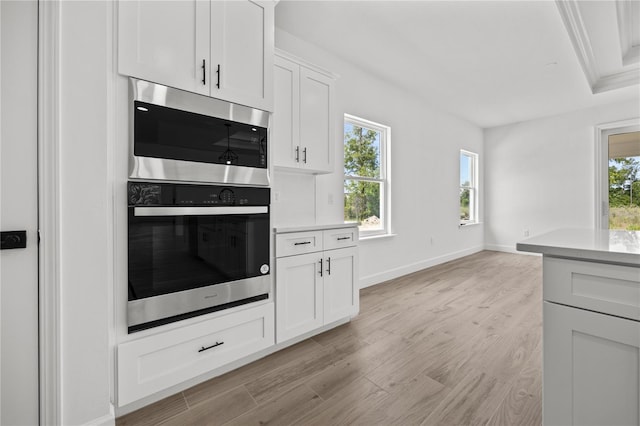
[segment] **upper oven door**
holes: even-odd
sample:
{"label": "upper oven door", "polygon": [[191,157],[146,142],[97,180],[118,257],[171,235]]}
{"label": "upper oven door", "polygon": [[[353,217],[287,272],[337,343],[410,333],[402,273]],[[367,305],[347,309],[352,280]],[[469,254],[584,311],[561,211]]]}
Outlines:
{"label": "upper oven door", "polygon": [[230,184],[269,185],[267,140],[269,116],[267,112],[136,79],[130,79],[132,96],[130,117],[131,123],[130,178],[171,180]]}
{"label": "upper oven door", "polygon": [[268,274],[270,257],[269,242],[269,215],[267,206],[199,207],[170,206],[166,207],[130,207],[129,212],[128,264],[129,272],[129,301],[217,284],[241,280]]}

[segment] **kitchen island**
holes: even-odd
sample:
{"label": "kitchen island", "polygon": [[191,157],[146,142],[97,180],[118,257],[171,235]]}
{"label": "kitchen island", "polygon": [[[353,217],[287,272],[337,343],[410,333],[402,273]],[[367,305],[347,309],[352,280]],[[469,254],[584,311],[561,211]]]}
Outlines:
{"label": "kitchen island", "polygon": [[543,254],[543,425],[573,424],[586,425],[640,425],[640,232],[575,229],[564,229],[555,231],[525,240],[517,244],[517,250]]}

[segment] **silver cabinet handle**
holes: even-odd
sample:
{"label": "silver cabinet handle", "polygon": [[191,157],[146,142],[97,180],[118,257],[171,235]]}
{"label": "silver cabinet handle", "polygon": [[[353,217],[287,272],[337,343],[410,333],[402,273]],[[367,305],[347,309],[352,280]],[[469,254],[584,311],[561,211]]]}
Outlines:
{"label": "silver cabinet handle", "polygon": [[340,237],[336,239],[339,241],[344,240],[349,240],[352,238],[350,237]]}
{"label": "silver cabinet handle", "polygon": [[327,259],[327,270],[326,270],[329,276],[330,274],[331,276],[331,259],[329,256]]}
{"label": "silver cabinet handle", "polygon": [[298,146],[296,146],[295,151],[295,161],[298,162],[299,162],[300,147]]}
{"label": "silver cabinet handle", "polygon": [[319,261],[320,267],[319,272],[321,277],[323,277],[323,260],[322,257]]}
{"label": "silver cabinet handle", "polygon": [[307,149],[306,146],[303,150],[303,163],[307,164]]}
{"label": "silver cabinet handle", "polygon": [[311,241],[306,241],[304,242],[297,242],[293,244],[295,245],[304,245],[311,244]]}

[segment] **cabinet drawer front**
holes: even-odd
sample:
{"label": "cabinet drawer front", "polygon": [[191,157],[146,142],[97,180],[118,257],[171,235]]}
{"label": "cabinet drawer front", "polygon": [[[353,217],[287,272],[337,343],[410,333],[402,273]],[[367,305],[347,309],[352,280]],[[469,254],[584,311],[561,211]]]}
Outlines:
{"label": "cabinet drawer front", "polygon": [[327,250],[338,248],[356,246],[358,241],[358,229],[354,227],[353,228],[349,228],[326,230],[324,232],[323,239],[324,249]]}
{"label": "cabinet drawer front", "polygon": [[300,232],[281,234],[276,235],[276,257],[281,257],[322,251],[323,247],[323,236],[322,231],[311,231],[307,232]]}
{"label": "cabinet drawer front", "polygon": [[186,327],[124,343],[118,346],[118,405],[122,406],[149,395],[203,374],[274,344],[274,307],[272,303],[263,305],[206,321]]}
{"label": "cabinet drawer front", "polygon": [[640,320],[640,268],[545,257],[543,265],[544,283],[544,299],[550,301],[636,320]]}

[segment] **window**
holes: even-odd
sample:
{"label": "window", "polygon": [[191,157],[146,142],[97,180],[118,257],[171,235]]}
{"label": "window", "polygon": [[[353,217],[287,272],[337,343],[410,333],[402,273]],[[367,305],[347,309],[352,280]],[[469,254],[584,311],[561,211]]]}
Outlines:
{"label": "window", "polygon": [[358,223],[361,238],[362,237],[389,233],[390,225],[389,203],[390,195],[388,166],[389,162],[389,152],[390,128],[386,126],[345,114],[344,121],[344,218],[345,222]]}
{"label": "window", "polygon": [[468,151],[460,150],[460,187],[459,191],[460,213],[460,224],[463,225],[478,222],[477,178],[478,166],[478,155]]}

